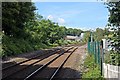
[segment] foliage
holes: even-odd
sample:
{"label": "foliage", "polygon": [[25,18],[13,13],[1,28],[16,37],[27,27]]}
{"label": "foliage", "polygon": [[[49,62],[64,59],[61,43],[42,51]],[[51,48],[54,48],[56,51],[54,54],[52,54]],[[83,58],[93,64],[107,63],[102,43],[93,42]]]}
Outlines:
{"label": "foliage", "polygon": [[21,39],[13,38],[12,36],[12,38],[5,35],[4,34],[2,42],[4,43],[2,47],[3,49],[3,53],[1,54],[0,55],[5,56],[15,55],[18,54],[28,52],[35,50],[44,49],[44,48],[48,48],[48,46],[39,42],[33,41],[29,39],[25,40],[26,39]]}
{"label": "foliage", "polygon": [[112,33],[113,32],[110,32],[108,28],[103,29],[99,28],[95,29],[97,30],[91,32],[90,30],[86,31],[83,32],[85,33],[83,37],[83,41],[88,42],[86,41],[90,40],[90,37],[92,33],[93,39],[93,40],[97,41],[101,41],[103,39],[107,39],[108,35]]}
{"label": "foliage", "polygon": [[85,67],[84,72],[82,76],[83,80],[85,78],[93,78],[91,79],[95,78],[99,78],[100,79],[101,78],[102,79],[100,70],[99,66],[95,63],[95,60],[93,55],[87,55],[87,56],[84,62],[84,69]]}
{"label": "foliage", "polygon": [[1,31],[0,33],[0,57],[2,54],[2,35],[3,35]]}
{"label": "foliage", "polygon": [[84,42],[88,42],[88,40],[90,37],[90,31],[86,31],[84,34],[83,39]]}
{"label": "foliage", "polygon": [[2,5],[2,23],[3,21],[2,26],[2,30],[3,30],[5,35],[16,37],[24,37],[25,31],[24,32],[24,27],[25,23],[29,21],[34,19],[35,12],[34,14],[34,12],[36,9],[32,2],[3,2]]}
{"label": "foliage", "polygon": [[108,22],[109,30],[113,31],[112,32],[112,33],[111,35],[110,33],[111,37],[109,37],[109,40],[111,44],[109,45],[112,46],[112,51],[110,53],[110,60],[111,64],[116,65],[120,65],[120,58],[119,60],[120,54],[120,1],[118,2],[109,2],[105,4],[107,4],[107,8],[108,8],[110,14],[109,17],[108,21],[109,23]]}
{"label": "foliage", "polygon": [[103,29],[97,28],[94,34],[95,34],[94,37],[95,41],[100,41],[105,38],[104,37],[105,34]]}
{"label": "foliage", "polygon": [[66,31],[67,36],[68,35],[75,36],[80,36],[83,31],[79,29],[68,28]]}
{"label": "foliage", "polygon": [[[55,43],[61,46],[64,45],[73,44],[77,44],[81,42],[78,41],[72,41],[61,39],[59,41],[58,39]],[[81,43],[81,44],[82,44],[83,43]]]}
{"label": "foliage", "polygon": [[108,51],[110,52],[105,53],[105,63],[107,63],[113,65],[119,66],[120,64],[120,54],[116,53],[118,52],[112,51]]}
{"label": "foliage", "polygon": [[120,1],[118,2],[111,2],[107,3],[107,6],[109,7],[107,7],[109,11],[110,15],[108,20],[109,24],[107,25],[111,28],[109,29],[113,31],[113,35],[112,38],[109,38],[111,42],[111,46],[114,47],[115,51],[117,51],[117,53],[120,53],[120,45],[119,47],[120,43]]}
{"label": "foliage", "polygon": [[2,5],[2,20],[3,24],[2,25],[3,27],[2,32],[3,36],[2,41],[2,45],[3,51],[0,55],[5,56],[15,55],[18,54],[35,50],[47,48],[53,47],[61,45],[64,45],[78,43],[76,42],[72,42],[64,40],[65,36],[70,32],[71,35],[80,35],[82,31],[79,29],[68,29],[64,27],[66,26],[60,26],[56,23],[55,23],[48,19],[44,19],[43,16],[42,16],[35,12],[36,8],[32,2],[3,2]]}

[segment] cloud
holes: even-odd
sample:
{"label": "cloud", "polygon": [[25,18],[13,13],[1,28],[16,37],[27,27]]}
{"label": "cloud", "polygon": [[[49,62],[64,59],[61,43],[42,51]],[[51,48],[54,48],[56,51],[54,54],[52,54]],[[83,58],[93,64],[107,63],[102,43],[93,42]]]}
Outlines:
{"label": "cloud", "polygon": [[48,15],[47,18],[48,19],[61,25],[65,24],[66,23],[65,19],[62,18],[55,15]]}
{"label": "cloud", "polygon": [[66,21],[62,18],[58,18],[58,23],[60,24],[64,24],[65,22]]}
{"label": "cloud", "polygon": [[52,15],[48,15],[47,19],[53,20],[54,18]]}

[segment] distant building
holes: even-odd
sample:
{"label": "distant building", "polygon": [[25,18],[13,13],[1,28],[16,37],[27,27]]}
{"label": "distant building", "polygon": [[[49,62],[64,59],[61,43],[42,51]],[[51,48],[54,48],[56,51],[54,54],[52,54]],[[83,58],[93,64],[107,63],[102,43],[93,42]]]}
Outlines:
{"label": "distant building", "polygon": [[80,41],[81,39],[81,38],[77,36],[73,36],[67,35],[65,38],[65,40],[69,40],[76,41]]}
{"label": "distant building", "polygon": [[80,37],[82,38],[80,39],[83,39],[84,33],[81,33]]}

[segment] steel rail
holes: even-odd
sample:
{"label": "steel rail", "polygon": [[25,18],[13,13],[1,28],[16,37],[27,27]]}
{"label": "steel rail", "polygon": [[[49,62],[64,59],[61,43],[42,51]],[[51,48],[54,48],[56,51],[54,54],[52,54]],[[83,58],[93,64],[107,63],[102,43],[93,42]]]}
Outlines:
{"label": "steel rail", "polygon": [[72,47],[68,49],[67,50],[62,52],[57,56],[42,66],[37,69],[31,73],[26,77],[25,76],[24,80],[27,80],[31,78],[36,74],[43,69],[48,65],[54,61],[55,60],[66,52],[67,52],[71,49],[74,47]]}
{"label": "steel rail", "polygon": [[56,75],[66,62],[68,59],[77,48],[78,50],[78,47],[74,49],[70,54],[62,63],[55,71],[52,75],[49,80],[53,80]]}
{"label": "steel rail", "polygon": [[[2,80],[5,80],[7,78],[11,76],[14,74],[18,73],[19,72],[35,64],[36,63],[40,62],[40,61],[44,60],[46,57],[43,58],[42,59],[40,59],[29,65],[28,66],[2,78]],[[56,53],[61,51],[55,51],[55,52],[53,52],[52,54]],[[31,61],[29,60],[29,61]],[[62,50],[61,50],[62,51]],[[26,62],[27,62],[27,61]]]}
{"label": "steel rail", "polygon": [[[27,60],[23,61],[20,62],[6,67],[1,69],[4,70],[5,70],[18,65],[31,60],[41,56],[42,55],[39,55],[35,56]],[[58,50],[52,53],[53,54],[57,52],[57,51],[61,49],[58,49]],[[48,51],[48,53],[49,53],[49,52]]]}

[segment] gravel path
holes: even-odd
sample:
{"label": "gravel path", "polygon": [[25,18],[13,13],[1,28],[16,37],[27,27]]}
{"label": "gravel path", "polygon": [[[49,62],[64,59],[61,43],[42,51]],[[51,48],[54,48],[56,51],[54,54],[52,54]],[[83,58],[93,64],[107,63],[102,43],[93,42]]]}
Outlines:
{"label": "gravel path", "polygon": [[70,57],[67,61],[64,66],[59,73],[56,78],[60,78],[67,79],[65,78],[72,79],[80,79],[81,77],[82,72],[81,69],[82,66],[81,66],[83,63],[84,59],[86,55],[86,47],[88,46],[84,45],[82,46],[78,46],[78,48]]}

